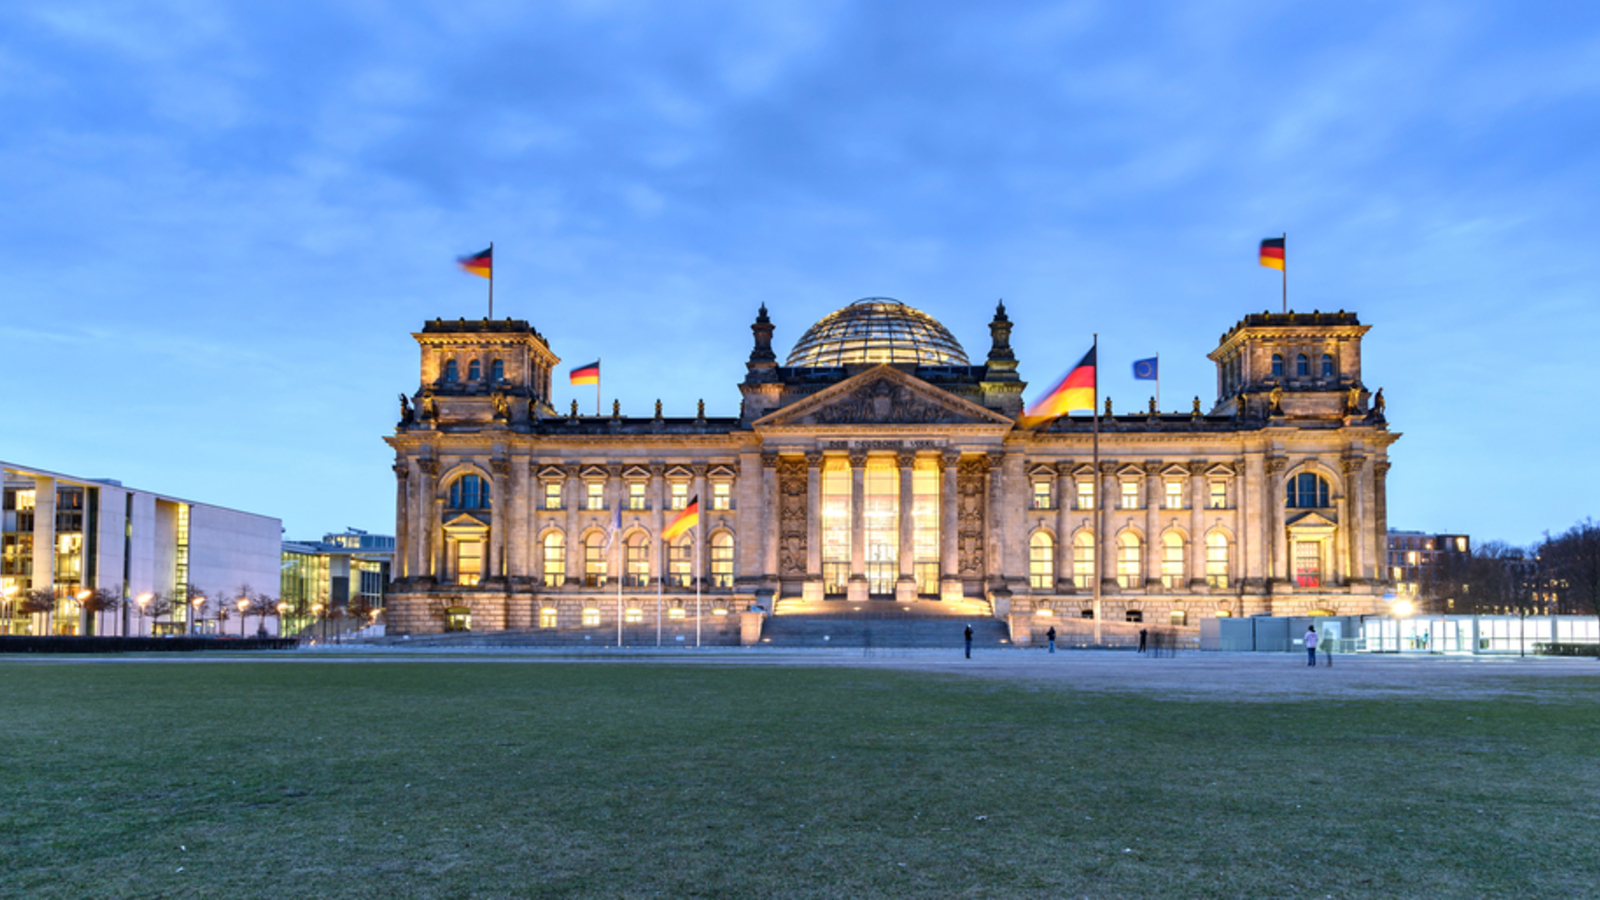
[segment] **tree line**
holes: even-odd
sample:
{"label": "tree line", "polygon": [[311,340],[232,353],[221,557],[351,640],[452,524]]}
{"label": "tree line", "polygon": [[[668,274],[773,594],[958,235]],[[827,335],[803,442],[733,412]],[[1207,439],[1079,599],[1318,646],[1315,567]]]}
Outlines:
{"label": "tree line", "polygon": [[1600,525],[1587,518],[1566,531],[1525,548],[1494,540],[1477,546],[1471,554],[1440,554],[1435,565],[1426,569],[1419,591],[1434,611],[1471,614],[1510,613],[1579,615],[1600,615]]}

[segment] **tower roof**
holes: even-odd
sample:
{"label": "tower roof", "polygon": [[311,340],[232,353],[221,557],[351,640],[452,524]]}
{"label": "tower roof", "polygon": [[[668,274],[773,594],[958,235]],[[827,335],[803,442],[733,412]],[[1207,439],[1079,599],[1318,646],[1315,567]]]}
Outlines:
{"label": "tower roof", "polygon": [[790,367],[830,367],[857,364],[896,363],[926,366],[970,364],[963,348],[944,326],[927,314],[892,298],[871,297],[859,300],[822,318],[807,330],[793,348],[785,364]]}

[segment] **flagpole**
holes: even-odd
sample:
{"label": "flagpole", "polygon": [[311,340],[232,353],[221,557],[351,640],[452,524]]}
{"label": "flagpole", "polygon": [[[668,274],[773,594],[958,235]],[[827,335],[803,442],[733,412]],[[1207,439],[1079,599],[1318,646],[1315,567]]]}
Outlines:
{"label": "flagpole", "polygon": [[657,644],[659,649],[662,643],[662,558],[661,542],[658,538],[657,545],[657,588]]}
{"label": "flagpole", "polygon": [[1283,265],[1281,270],[1283,290],[1283,312],[1287,315],[1287,263],[1286,240],[1286,232],[1283,233],[1284,251]]}
{"label": "flagpole", "polygon": [[488,320],[493,320],[493,285],[495,264],[493,257],[493,242],[491,241],[489,246],[490,252],[490,269],[489,282],[488,305]]}
{"label": "flagpole", "polygon": [[[702,609],[701,594],[703,575],[697,575],[695,579],[696,587],[696,648],[701,647],[701,615]],[[699,572],[703,570],[700,544],[704,542],[697,539],[695,543],[696,561],[695,569]],[[696,523],[698,526],[698,510]]]}
{"label": "flagpole", "polygon": [[1156,405],[1158,413],[1161,411],[1160,394],[1160,379],[1159,352],[1155,354],[1156,364]]}
{"label": "flagpole", "polygon": [[1093,411],[1093,470],[1095,526],[1093,532],[1095,550],[1094,554],[1093,591],[1094,636],[1096,645],[1102,642],[1102,603],[1101,572],[1104,541],[1102,531],[1104,501],[1099,459],[1099,421],[1100,409],[1098,391],[1098,334],[1094,333],[1094,344],[1095,358],[1093,392],[1094,396]]}
{"label": "flagpole", "polygon": [[596,413],[597,417],[602,416],[601,405],[601,389],[600,360],[597,356],[596,369]]}

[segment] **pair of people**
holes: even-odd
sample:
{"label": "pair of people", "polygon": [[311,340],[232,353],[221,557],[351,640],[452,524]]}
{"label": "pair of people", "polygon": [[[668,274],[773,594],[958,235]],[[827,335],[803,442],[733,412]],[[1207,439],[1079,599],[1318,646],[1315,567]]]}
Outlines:
{"label": "pair of people", "polygon": [[[1320,640],[1319,636],[1314,626],[1308,626],[1303,642],[1308,654],[1308,666],[1316,666],[1316,655]],[[1331,666],[1331,652],[1324,647],[1324,656]]]}

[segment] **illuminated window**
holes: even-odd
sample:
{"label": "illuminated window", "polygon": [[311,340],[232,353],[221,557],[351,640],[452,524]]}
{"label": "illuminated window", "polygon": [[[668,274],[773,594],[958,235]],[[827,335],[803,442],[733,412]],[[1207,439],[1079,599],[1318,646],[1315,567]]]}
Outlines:
{"label": "illuminated window", "polygon": [[585,486],[585,502],[584,509],[589,510],[605,510],[604,495],[604,483],[600,481],[586,481]]}
{"label": "illuminated window", "polygon": [[1172,626],[1182,626],[1186,625],[1187,615],[1185,611],[1181,610],[1172,610],[1169,614],[1169,621]]}
{"label": "illuminated window", "polygon": [[1275,377],[1282,377],[1284,374],[1284,362],[1283,357],[1279,354],[1273,354],[1271,358],[1271,375]]}
{"label": "illuminated window", "polygon": [[468,474],[456,479],[450,486],[448,504],[450,509],[465,510],[478,510],[490,508],[490,487],[488,482],[476,475]]}
{"label": "illuminated window", "polygon": [[1082,590],[1093,588],[1094,564],[1094,539],[1088,531],[1080,531],[1073,538],[1073,583],[1075,588]]}
{"label": "illuminated window", "polygon": [[923,458],[918,460],[912,474],[913,489],[912,508],[914,576],[917,580],[919,594],[938,595],[941,570],[940,562],[939,515],[939,477],[938,464],[934,459]]}
{"label": "illuminated window", "polygon": [[1419,555],[1417,551],[1409,551],[1406,555],[1406,563],[1413,566],[1418,565]]}
{"label": "illuminated window", "polygon": [[481,581],[483,558],[482,560],[483,546],[481,541],[469,540],[456,542],[455,583],[459,585],[477,585]]}
{"label": "illuminated window", "polygon": [[561,482],[555,481],[545,481],[544,486],[544,497],[543,508],[547,510],[559,510],[563,508],[563,486]]}
{"label": "illuminated window", "polygon": [[1468,549],[1468,539],[1465,537],[1455,537],[1456,549],[1458,553],[1466,553]]}
{"label": "illuminated window", "polygon": [[1225,480],[1215,479],[1209,482],[1209,508],[1216,509],[1227,509],[1227,484]]}
{"label": "illuminated window", "polygon": [[669,509],[678,510],[687,508],[689,484],[683,481],[674,481],[669,484]]}
{"label": "illuminated window", "polygon": [[549,629],[556,628],[558,624],[558,609],[547,607],[540,610],[539,627],[545,629]]}
{"label": "illuminated window", "polygon": [[1051,488],[1049,480],[1034,480],[1032,485],[1031,509],[1052,509],[1051,496]]}
{"label": "illuminated window", "polygon": [[688,532],[679,537],[677,543],[669,548],[669,586],[688,588],[693,586],[692,571],[693,536]]}
{"label": "illuminated window", "polygon": [[1329,354],[1323,354],[1321,358],[1321,375],[1325,378],[1335,377],[1337,373],[1335,360],[1333,356]]}
{"label": "illuminated window", "polygon": [[727,481],[717,481],[712,484],[712,510],[731,510],[731,483]]}
{"label": "illuminated window", "polygon": [[863,532],[866,576],[869,594],[893,595],[898,574],[899,532],[899,471],[888,458],[870,458],[864,474],[863,497]]}
{"label": "illuminated window", "polygon": [[607,567],[605,543],[605,534],[598,532],[593,532],[584,540],[584,585],[591,588],[605,586],[607,577]]}
{"label": "illuminated window", "polygon": [[643,510],[647,508],[645,493],[646,484],[642,482],[629,482],[628,487],[627,508],[631,510]]}
{"label": "illuminated window", "polygon": [[731,534],[724,532],[719,532],[711,538],[710,544],[711,588],[732,588],[734,580],[734,543]]}
{"label": "illuminated window", "polygon": [[640,624],[643,620],[643,612],[641,608],[637,607],[629,607],[625,609],[624,620],[626,624]]}
{"label": "illuminated window", "polygon": [[496,382],[503,381],[505,377],[504,372],[504,362],[500,359],[494,359],[491,365],[491,380]]}
{"label": "illuminated window", "polygon": [[1117,584],[1124,589],[1143,588],[1142,559],[1142,546],[1139,536],[1131,532],[1126,532],[1118,537],[1117,556]]}
{"label": "illuminated window", "polygon": [[1161,576],[1163,586],[1169,590],[1183,587],[1187,581],[1184,576],[1185,560],[1185,548],[1183,538],[1177,532],[1168,532],[1163,537]]}
{"label": "illuminated window", "polygon": [[1222,532],[1213,532],[1206,537],[1206,581],[1209,586],[1215,588],[1226,588],[1229,584],[1230,547],[1227,537]]}
{"label": "illuminated window", "polygon": [[1053,586],[1055,557],[1053,538],[1047,533],[1039,530],[1030,539],[1029,557],[1030,585],[1034,590],[1048,590]]}
{"label": "illuminated window", "polygon": [[649,560],[648,556],[649,544],[644,533],[635,533],[625,543],[625,585],[632,587],[640,587],[647,586],[649,581]]}
{"label": "illuminated window", "polygon": [[1165,509],[1184,509],[1182,479],[1173,478],[1165,480]]}
{"label": "illuminated window", "polygon": [[1094,482],[1092,478],[1077,481],[1077,508],[1081,510],[1091,510],[1095,508],[1095,491]]}
{"label": "illuminated window", "polygon": [[680,607],[672,607],[667,612],[669,620],[682,620],[686,618],[686,612],[684,608]]}
{"label": "illuminated window", "polygon": [[470,360],[468,371],[468,381],[475,382],[481,380],[481,369],[480,362],[476,359]]}
{"label": "illuminated window", "polygon": [[443,379],[444,383],[456,383],[459,379],[459,369],[456,360],[448,360],[445,365]]}
{"label": "illuminated window", "polygon": [[591,627],[601,625],[601,617],[600,610],[595,607],[587,607],[582,610],[581,619],[582,625]]}
{"label": "illuminated window", "polygon": [[1308,377],[1310,374],[1310,364],[1307,356],[1303,353],[1296,356],[1296,377]]}
{"label": "illuminated window", "polygon": [[1320,587],[1321,543],[1314,541],[1297,541],[1295,545],[1294,561],[1296,582],[1300,587]]}
{"label": "illuminated window", "polygon": [[1307,472],[1291,477],[1287,483],[1287,506],[1291,508],[1325,508],[1329,506],[1329,486],[1327,481],[1316,474]]}
{"label": "illuminated window", "polygon": [[1119,509],[1139,509],[1139,482],[1135,480],[1125,480],[1120,483],[1121,491]]}
{"label": "illuminated window", "polygon": [[828,458],[824,462],[821,474],[821,528],[824,593],[837,595],[846,593],[851,561],[852,474],[848,463],[842,459]]}
{"label": "illuminated window", "polygon": [[558,587],[564,583],[565,577],[566,551],[563,532],[553,531],[545,536],[543,542],[543,585],[550,587]]}

